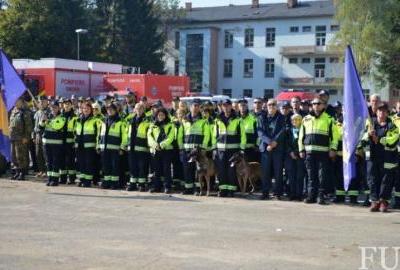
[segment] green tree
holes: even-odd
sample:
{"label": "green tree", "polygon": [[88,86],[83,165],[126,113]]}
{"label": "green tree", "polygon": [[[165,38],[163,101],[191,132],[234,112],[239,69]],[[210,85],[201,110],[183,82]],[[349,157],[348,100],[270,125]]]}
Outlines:
{"label": "green tree", "polygon": [[400,63],[399,59],[400,53],[400,1],[396,0],[386,0],[382,1],[370,0],[335,0],[336,10],[336,18],[340,23],[341,28],[336,37],[336,44],[343,49],[346,45],[351,45],[355,51],[355,55],[359,70],[362,74],[372,73],[383,85],[386,80],[396,87],[400,87],[400,78],[398,75],[400,71]]}
{"label": "green tree", "polygon": [[143,72],[150,71],[160,73],[164,72],[164,64],[162,60],[163,54],[163,49],[165,38],[160,28],[162,23],[156,13],[154,2],[150,0],[98,0],[93,11],[96,16],[97,29],[99,49],[97,54],[100,59],[111,62],[120,63],[127,66],[131,66],[140,67]]}
{"label": "green tree", "polygon": [[32,58],[49,57],[75,58],[76,54],[76,38],[75,29],[80,28],[84,28],[86,24],[85,17],[85,5],[86,1],[80,0],[8,0],[7,7],[2,13],[2,20],[0,20],[0,45],[12,58],[21,57],[28,57]]}

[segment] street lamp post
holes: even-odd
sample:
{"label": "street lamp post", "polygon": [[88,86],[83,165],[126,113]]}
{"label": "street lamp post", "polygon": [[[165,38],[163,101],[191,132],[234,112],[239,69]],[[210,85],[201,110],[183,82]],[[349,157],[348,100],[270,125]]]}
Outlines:
{"label": "street lamp post", "polygon": [[77,60],[80,60],[80,34],[84,34],[88,33],[88,30],[86,29],[76,29],[75,31],[77,34]]}

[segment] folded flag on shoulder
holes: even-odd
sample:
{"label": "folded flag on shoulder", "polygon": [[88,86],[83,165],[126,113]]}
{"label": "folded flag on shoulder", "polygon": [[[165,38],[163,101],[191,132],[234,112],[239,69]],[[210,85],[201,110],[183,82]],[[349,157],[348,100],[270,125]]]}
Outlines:
{"label": "folded flag on shoulder", "polygon": [[3,156],[9,161],[11,157],[10,150],[10,138],[8,118],[8,112],[14,107],[17,100],[27,89],[25,85],[15,69],[2,49],[0,49],[0,87],[1,91],[0,104],[0,151]]}

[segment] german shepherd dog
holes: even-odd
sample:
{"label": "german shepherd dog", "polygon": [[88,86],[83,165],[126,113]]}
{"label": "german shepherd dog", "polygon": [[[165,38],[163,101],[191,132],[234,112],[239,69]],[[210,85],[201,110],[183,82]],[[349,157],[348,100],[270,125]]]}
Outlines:
{"label": "german shepherd dog", "polygon": [[203,190],[205,186],[205,184],[207,185],[206,196],[210,196],[211,182],[211,177],[217,175],[217,171],[216,166],[212,158],[208,157],[205,150],[202,149],[198,147],[197,147],[191,151],[189,155],[189,161],[187,162],[196,162],[196,170],[197,180],[199,181],[200,185],[200,191],[198,195],[202,196],[203,194]]}
{"label": "german shepherd dog", "polygon": [[246,192],[248,183],[249,181],[252,188],[250,192],[252,194],[255,190],[255,183],[261,179],[261,167],[260,163],[256,162],[246,162],[243,151],[238,151],[229,160],[231,168],[232,167],[236,166],[236,171],[239,187],[241,192],[244,193]]}

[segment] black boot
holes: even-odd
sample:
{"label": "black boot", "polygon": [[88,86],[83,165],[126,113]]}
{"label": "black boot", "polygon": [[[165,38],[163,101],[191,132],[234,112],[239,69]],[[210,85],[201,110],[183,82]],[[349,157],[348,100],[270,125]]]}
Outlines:
{"label": "black boot", "polygon": [[25,169],[21,169],[23,170],[20,170],[20,172],[17,178],[16,179],[20,181],[24,181],[25,179],[26,170]]}
{"label": "black boot", "polygon": [[369,195],[366,195],[366,197],[362,205],[366,207],[372,206],[371,205],[371,203],[369,199]]}
{"label": "black boot", "polygon": [[136,191],[137,189],[136,183],[130,182],[128,185],[127,189],[125,190],[130,191]]}
{"label": "black boot", "polygon": [[334,198],[333,202],[338,204],[346,202],[345,201],[345,196],[343,195],[336,195],[335,200]]}
{"label": "black boot", "polygon": [[109,181],[102,181],[100,187],[103,189],[109,189],[110,187],[110,185]]}
{"label": "black boot", "polygon": [[62,175],[61,174],[59,183],[62,184],[67,184],[67,175]]}
{"label": "black boot", "polygon": [[400,197],[396,197],[398,196],[394,197],[393,202],[392,208],[395,209],[400,209]]}
{"label": "black boot", "polygon": [[227,195],[228,195],[226,190],[220,190],[218,193],[218,197],[227,197]]}
{"label": "black boot", "polygon": [[350,204],[354,205],[358,205],[359,204],[358,201],[358,196],[350,196]]}
{"label": "black boot", "polygon": [[194,193],[193,189],[184,189],[182,193],[180,194],[185,195],[193,195]]}
{"label": "black boot", "polygon": [[15,180],[19,177],[20,171],[20,169],[15,169],[15,173],[14,174],[11,178],[11,180]]}
{"label": "black boot", "polygon": [[75,184],[76,176],[77,175],[69,175],[69,179],[67,184],[70,185],[71,185]]}
{"label": "black boot", "polygon": [[270,200],[270,197],[268,192],[263,192],[261,196],[260,195],[260,200]]}
{"label": "black boot", "polygon": [[52,181],[50,184],[50,186],[58,186],[59,184],[58,178],[57,180]]}
{"label": "black boot", "polygon": [[307,197],[304,201],[304,203],[309,204],[313,204],[317,202],[316,198],[311,196],[307,196]]}
{"label": "black boot", "polygon": [[83,185],[83,187],[87,188],[91,187],[91,181],[89,180],[84,180]]}
{"label": "black boot", "polygon": [[46,183],[46,186],[51,186],[52,181],[51,177],[49,177]]}
{"label": "black boot", "polygon": [[111,181],[110,186],[111,189],[114,190],[118,190],[119,188],[119,182],[115,181]]}
{"label": "black boot", "polygon": [[327,205],[328,203],[326,200],[325,195],[321,193],[320,195],[319,193],[318,200],[318,204],[323,205]]}

